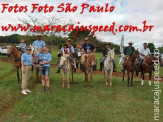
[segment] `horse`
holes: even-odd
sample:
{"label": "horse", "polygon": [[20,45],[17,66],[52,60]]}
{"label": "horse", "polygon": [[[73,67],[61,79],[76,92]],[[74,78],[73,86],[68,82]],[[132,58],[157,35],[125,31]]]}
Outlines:
{"label": "horse", "polygon": [[11,55],[13,56],[13,64],[16,70],[17,74],[17,78],[18,84],[20,82],[19,73],[19,68],[21,71],[21,58],[22,52],[18,50],[16,46],[12,45],[13,46],[8,46],[7,49],[7,54],[8,56]]}
{"label": "horse", "polygon": [[[128,59],[129,60],[125,61],[123,72],[123,77],[122,81],[124,82],[125,69],[127,70],[128,79],[128,83],[127,85],[129,88],[129,83],[131,79],[131,86],[133,86],[133,77],[135,70],[135,68],[136,70],[140,59],[139,52],[140,51],[135,50],[132,54]],[[130,74],[131,72],[131,76]]]}
{"label": "horse", "polygon": [[91,78],[90,76],[91,82],[91,87],[93,87],[92,75],[94,66],[96,65],[96,58],[94,53],[90,53],[92,54],[84,54],[81,58],[81,63],[83,66],[84,71],[85,75],[85,87],[87,87],[88,79],[89,70],[91,73]]}
{"label": "horse", "polygon": [[65,56],[61,56],[59,64],[60,69],[61,67],[62,77],[62,88],[66,87],[65,86],[65,75],[67,72],[67,88],[70,88],[70,77],[69,76],[71,71],[72,73],[72,82],[74,82],[73,75],[73,71],[74,73],[73,68],[74,70],[74,65],[72,63],[69,58],[69,55],[63,55]]}
{"label": "horse", "polygon": [[113,62],[115,55],[114,49],[112,50],[110,50],[107,54],[107,56],[104,62],[104,69],[103,67],[104,71],[104,81],[106,84],[107,87],[108,85],[108,73],[110,73],[110,88],[112,85],[112,78],[113,66]]}
{"label": "horse", "polygon": [[[145,73],[149,73],[149,86],[151,86],[151,81],[152,73],[154,65],[154,62],[158,61],[159,63],[159,59],[155,58],[157,57],[152,56],[151,55],[149,59],[149,57],[145,57],[144,61],[142,62],[141,69],[141,78],[142,82],[141,80],[141,86],[143,86],[144,85]],[[138,78],[138,75],[137,76]]]}

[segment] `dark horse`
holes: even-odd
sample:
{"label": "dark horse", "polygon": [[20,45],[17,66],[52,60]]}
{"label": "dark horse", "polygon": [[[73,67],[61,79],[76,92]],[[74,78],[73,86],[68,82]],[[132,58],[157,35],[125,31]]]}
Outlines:
{"label": "dark horse", "polygon": [[[142,87],[144,85],[145,73],[149,73],[149,86],[151,86],[151,81],[152,73],[154,65],[154,62],[159,62],[159,59],[155,58],[157,57],[151,56],[149,57],[151,58],[147,57],[146,57],[142,63],[141,68],[141,81],[142,79],[141,83]],[[138,73],[139,75],[138,71],[136,74],[138,80]]]}
{"label": "dark horse", "polygon": [[7,51],[7,55],[12,55],[13,57],[13,64],[16,69],[17,73],[17,81],[20,82],[19,73],[19,68],[21,71],[21,58],[22,52],[19,50],[18,50],[16,46],[12,45],[13,46],[8,46]]}
{"label": "dark horse", "polygon": [[137,67],[137,63],[138,65],[140,58],[139,53],[136,49],[128,59],[126,62],[125,60],[123,72],[123,77],[122,81],[124,82],[125,70],[126,68],[128,77],[128,82],[127,86],[129,87],[129,83],[131,79],[131,86],[133,86],[133,78],[134,72]]}

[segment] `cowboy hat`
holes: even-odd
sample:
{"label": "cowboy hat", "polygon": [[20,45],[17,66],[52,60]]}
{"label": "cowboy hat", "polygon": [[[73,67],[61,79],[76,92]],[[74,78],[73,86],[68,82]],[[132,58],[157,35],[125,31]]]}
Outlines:
{"label": "cowboy hat", "polygon": [[67,39],[67,42],[72,42],[72,40],[71,39]]}
{"label": "cowboy hat", "polygon": [[86,36],[85,41],[89,40],[88,36],[87,38]]}
{"label": "cowboy hat", "polygon": [[43,35],[40,33],[35,36],[39,37],[42,37]]}
{"label": "cowboy hat", "polygon": [[133,44],[131,41],[127,44]]}
{"label": "cowboy hat", "polygon": [[110,43],[109,42],[105,42],[105,45],[110,45]]}

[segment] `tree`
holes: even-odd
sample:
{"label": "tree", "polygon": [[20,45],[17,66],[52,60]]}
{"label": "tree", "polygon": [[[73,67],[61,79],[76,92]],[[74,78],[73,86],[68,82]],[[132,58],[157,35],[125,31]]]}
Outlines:
{"label": "tree", "polygon": [[75,42],[80,40],[84,40],[85,37],[89,37],[89,36],[91,33],[89,30],[83,31],[79,30],[82,29],[80,27],[77,35],[76,36],[77,29],[75,29],[75,30],[70,32],[68,35],[69,38],[73,40],[74,39],[73,36],[76,35],[74,42],[75,40]]}
{"label": "tree", "polygon": [[154,44],[152,43],[148,43],[148,48],[150,49],[151,53],[153,53],[155,48]]}

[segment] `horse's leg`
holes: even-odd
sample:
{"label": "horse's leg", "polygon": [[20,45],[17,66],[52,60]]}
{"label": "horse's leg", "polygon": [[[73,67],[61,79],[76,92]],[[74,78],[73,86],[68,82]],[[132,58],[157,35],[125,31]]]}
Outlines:
{"label": "horse's leg", "polygon": [[89,72],[85,71],[85,87],[87,87],[88,77],[88,73]]}
{"label": "horse's leg", "polygon": [[110,87],[112,87],[112,71],[110,71]]}
{"label": "horse's leg", "polygon": [[151,80],[152,72],[149,72],[149,86],[151,86]]}
{"label": "horse's leg", "polygon": [[129,87],[130,76],[130,72],[128,71],[127,70],[128,77],[128,81],[127,86]]}
{"label": "horse's leg", "polygon": [[139,81],[139,72],[136,72],[137,82]]}
{"label": "horse's leg", "polygon": [[106,86],[108,86],[107,76],[107,72],[108,71],[104,70],[104,79],[105,77],[104,81]]}
{"label": "horse's leg", "polygon": [[62,74],[62,88],[66,87],[65,86],[65,82],[64,84],[65,80],[65,77],[63,69],[61,70]]}
{"label": "horse's leg", "polygon": [[72,82],[74,82],[73,76],[73,72],[74,72],[72,67]]}
{"label": "horse's leg", "polygon": [[142,72],[142,79],[141,86],[145,85],[144,84],[144,78],[145,74],[146,73]]}
{"label": "horse's leg", "polygon": [[16,71],[17,69],[17,78],[18,84],[20,82],[19,75],[19,68],[17,67]]}
{"label": "horse's leg", "polygon": [[67,71],[67,88],[70,88],[70,84],[69,81],[70,81],[69,77],[70,71]]}
{"label": "horse's leg", "polygon": [[92,76],[93,69],[91,69],[91,87],[93,87],[93,83]]}
{"label": "horse's leg", "polygon": [[125,71],[125,67],[123,67],[123,77],[122,81],[124,82]]}
{"label": "horse's leg", "polygon": [[132,71],[131,74],[131,86],[133,86],[133,79],[134,71]]}

